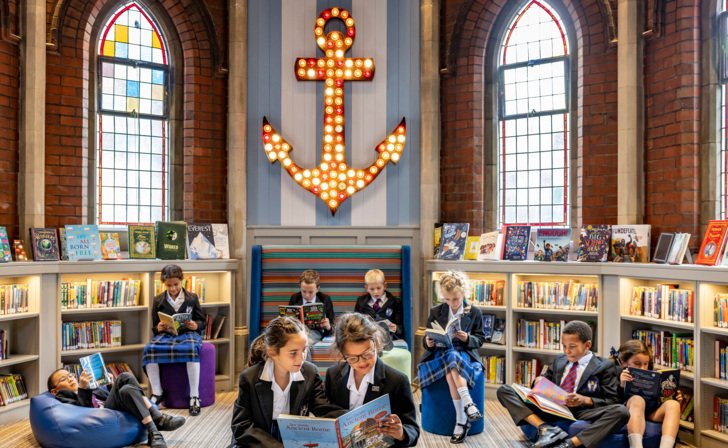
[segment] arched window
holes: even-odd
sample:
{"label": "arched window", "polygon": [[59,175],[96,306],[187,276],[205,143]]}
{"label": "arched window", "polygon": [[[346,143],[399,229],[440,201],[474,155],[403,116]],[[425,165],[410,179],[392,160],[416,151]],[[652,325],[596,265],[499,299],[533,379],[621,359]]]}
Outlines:
{"label": "arched window", "polygon": [[564,226],[569,225],[569,95],[570,91],[568,38],[563,24],[556,11],[543,1],[532,0],[519,10],[504,33],[499,55],[498,162],[499,187],[498,192],[499,227],[505,224],[523,224]]}
{"label": "arched window", "polygon": [[167,47],[159,27],[150,15],[135,2],[125,4],[113,13],[101,31],[98,43],[97,102],[96,201],[96,222],[105,225],[120,225],[152,222],[169,218],[169,64]]}

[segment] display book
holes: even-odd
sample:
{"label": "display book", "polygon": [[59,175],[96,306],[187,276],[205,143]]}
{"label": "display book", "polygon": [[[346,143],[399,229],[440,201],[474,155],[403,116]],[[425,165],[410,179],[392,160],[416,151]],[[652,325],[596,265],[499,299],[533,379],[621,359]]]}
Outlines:
{"label": "display book", "polygon": [[389,395],[385,394],[335,419],[282,414],[278,416],[277,421],[282,441],[285,448],[313,447],[324,448],[339,448],[365,446],[369,448],[385,448],[393,445],[394,441],[389,437],[379,433],[378,427],[379,423],[388,421],[391,411]]}
{"label": "display book", "polygon": [[546,378],[539,375],[534,382],[533,388],[529,388],[517,383],[511,385],[514,390],[525,403],[529,403],[537,407],[547,413],[562,418],[572,420],[576,420],[572,413],[566,405],[567,392]]}
{"label": "display book", "polygon": [[172,334],[176,336],[179,332],[179,329],[185,326],[186,322],[188,322],[192,319],[191,313],[178,313],[171,315],[159,311],[158,314],[160,321],[164,323]]}
{"label": "display book", "polygon": [[439,248],[437,254],[437,258],[443,260],[461,260],[464,258],[468,236],[469,227],[469,223],[445,223],[442,227]]}
{"label": "display book", "polygon": [[279,316],[289,316],[300,321],[309,328],[317,330],[321,328],[321,320],[326,317],[324,304],[320,302],[313,302],[300,305],[279,305]]}

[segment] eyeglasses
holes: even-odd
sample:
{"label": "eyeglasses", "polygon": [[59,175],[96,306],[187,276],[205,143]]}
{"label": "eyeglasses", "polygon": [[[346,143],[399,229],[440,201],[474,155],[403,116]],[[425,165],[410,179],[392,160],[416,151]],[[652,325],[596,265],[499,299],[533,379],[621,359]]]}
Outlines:
{"label": "eyeglasses", "polygon": [[362,360],[366,361],[370,360],[375,356],[375,352],[373,347],[358,355],[344,355],[342,356],[345,361],[350,364],[355,364]]}
{"label": "eyeglasses", "polygon": [[56,385],[60,383],[64,382],[72,378],[76,378],[76,375],[73,373],[69,373],[61,377],[56,381]]}

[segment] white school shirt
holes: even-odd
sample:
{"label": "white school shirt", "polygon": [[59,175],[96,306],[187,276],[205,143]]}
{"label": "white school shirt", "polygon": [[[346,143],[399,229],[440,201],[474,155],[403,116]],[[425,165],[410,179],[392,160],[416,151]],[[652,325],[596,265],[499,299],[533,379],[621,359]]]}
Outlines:
{"label": "white school shirt", "polygon": [[349,409],[352,410],[363,405],[365,397],[369,384],[373,384],[374,368],[373,368],[365,375],[360,384],[359,388],[356,387],[354,369],[350,367],[350,371],[347,386],[349,390]]}
{"label": "white school shirt", "polygon": [[[387,301],[387,296],[385,292],[379,299],[380,299],[380,309],[382,308]],[[368,301],[368,305],[373,308],[373,306],[376,302],[376,298],[374,298],[370,293],[370,300]]]}
{"label": "white school shirt", "polygon": [[302,304],[307,305],[305,304],[315,303],[316,301],[317,296],[315,294],[313,298],[311,301],[307,301],[306,299],[302,297]]}
{"label": "white school shirt", "polygon": [[[577,389],[584,371],[591,360],[593,356],[593,352],[590,351],[576,362],[577,368],[577,372],[574,387],[574,391],[575,393]],[[564,371],[562,376],[561,385],[568,374],[568,373],[572,367],[573,367],[574,363],[569,363],[567,367]]]}
{"label": "white school shirt", "polygon": [[166,297],[168,303],[172,306],[176,313],[180,308],[184,301],[184,296],[183,289],[180,289],[180,292],[179,292],[177,297],[173,299],[167,290]]}
{"label": "white school shirt", "polygon": [[452,313],[452,309],[448,306],[448,322],[449,322],[456,316],[462,316],[464,312],[464,304],[461,304],[455,314]]}
{"label": "white school shirt", "polygon": [[281,389],[275,380],[274,373],[274,362],[268,359],[265,364],[260,379],[263,381],[271,381],[271,389],[273,392],[273,410],[272,419],[275,421],[280,414],[286,414],[290,413],[290,388],[293,381],[303,381],[304,378],[301,372],[289,373],[289,381],[285,389]]}

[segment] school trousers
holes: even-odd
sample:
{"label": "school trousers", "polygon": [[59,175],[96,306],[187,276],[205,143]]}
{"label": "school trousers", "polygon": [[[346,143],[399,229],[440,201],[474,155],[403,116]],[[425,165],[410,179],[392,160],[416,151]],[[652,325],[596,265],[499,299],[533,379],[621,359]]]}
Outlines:
{"label": "school trousers", "polygon": [[144,392],[135,377],[131,373],[125,372],[117,377],[104,404],[104,408],[130,413],[136,417],[140,421],[150,415],[150,413],[144,401]]}

